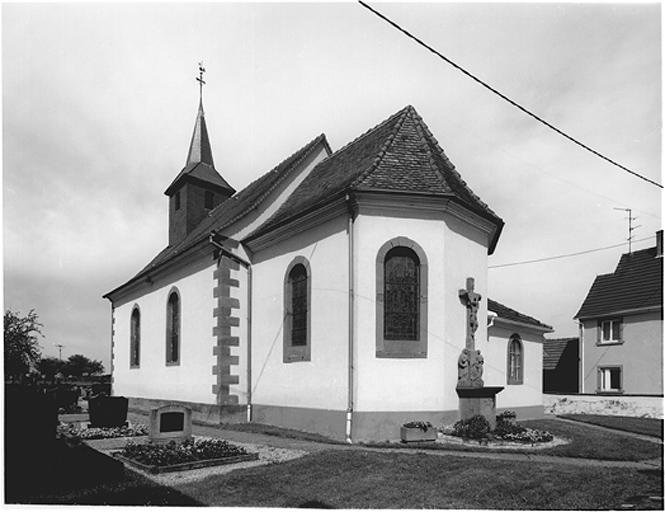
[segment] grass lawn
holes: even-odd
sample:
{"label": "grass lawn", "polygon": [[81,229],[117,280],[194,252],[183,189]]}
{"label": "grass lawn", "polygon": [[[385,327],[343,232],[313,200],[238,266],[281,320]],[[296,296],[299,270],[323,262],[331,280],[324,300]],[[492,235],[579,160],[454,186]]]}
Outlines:
{"label": "grass lawn", "polygon": [[662,471],[616,468],[578,467],[559,464],[547,464],[415,454],[366,452],[358,450],[327,450],[274,466],[265,466],[240,470],[224,475],[212,476],[198,482],[183,484],[177,490],[207,505],[221,506],[286,507],[294,508],[307,505],[311,508],[405,508],[504,509],[617,509],[624,502],[638,503],[638,508],[661,509],[661,502],[648,501],[648,496],[662,496]]}
{"label": "grass lawn", "polygon": [[[554,456],[612,460],[636,461],[652,459],[662,457],[662,446],[652,442],[633,438],[617,433],[600,431],[581,424],[572,424],[552,419],[519,421],[519,423],[527,427],[548,431],[557,437],[561,437],[571,440],[569,444],[548,448],[519,450],[519,452],[509,449],[494,449],[493,452],[519,453],[529,453]],[[417,443],[418,448],[435,450],[458,451],[469,451],[488,452],[487,448],[460,445],[432,443]],[[368,446],[413,449],[414,444],[396,443],[367,443]]]}
{"label": "grass lawn", "polygon": [[560,417],[593,424],[620,430],[647,435],[663,439],[663,419],[629,417],[625,416],[615,416],[584,414],[567,414]]}

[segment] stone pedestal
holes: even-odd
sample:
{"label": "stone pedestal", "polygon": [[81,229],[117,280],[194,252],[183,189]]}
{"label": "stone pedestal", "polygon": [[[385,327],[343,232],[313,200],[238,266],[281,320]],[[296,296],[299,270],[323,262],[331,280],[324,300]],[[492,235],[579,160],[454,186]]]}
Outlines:
{"label": "stone pedestal", "polygon": [[459,402],[460,418],[463,420],[470,418],[475,415],[482,415],[487,419],[490,425],[490,429],[494,430],[496,423],[496,394],[503,390],[503,387],[480,387],[470,388],[458,387],[456,390],[459,397]]}

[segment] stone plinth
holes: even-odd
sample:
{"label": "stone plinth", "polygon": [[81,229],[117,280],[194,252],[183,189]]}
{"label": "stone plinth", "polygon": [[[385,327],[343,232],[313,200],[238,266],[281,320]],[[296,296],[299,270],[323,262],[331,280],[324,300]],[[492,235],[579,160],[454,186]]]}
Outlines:
{"label": "stone plinth", "polygon": [[459,397],[459,402],[460,418],[463,420],[470,418],[475,415],[482,415],[487,419],[490,425],[490,429],[494,430],[496,423],[496,394],[503,390],[503,387],[476,387],[470,388],[458,387],[456,390]]}

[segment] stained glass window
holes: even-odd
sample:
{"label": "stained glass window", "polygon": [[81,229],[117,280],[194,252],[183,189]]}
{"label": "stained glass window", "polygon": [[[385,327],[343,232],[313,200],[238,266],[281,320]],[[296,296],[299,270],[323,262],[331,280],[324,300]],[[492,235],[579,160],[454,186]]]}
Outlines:
{"label": "stained glass window", "polygon": [[130,338],[130,366],[134,367],[138,367],[140,362],[140,313],[138,308],[134,308],[131,315]]}
{"label": "stained glass window", "polygon": [[308,301],[308,294],[307,271],[303,264],[296,264],[289,274],[289,285],[291,289],[291,346],[305,346],[307,343],[307,323]]}
{"label": "stained glass window", "polygon": [[167,310],[167,363],[175,363],[179,362],[179,345],[180,323],[180,314],[179,297],[176,292],[172,292],[169,296]]}
{"label": "stained glass window", "polygon": [[419,271],[420,263],[417,255],[411,249],[404,247],[395,247],[386,254],[384,265],[384,336],[386,340],[419,340]]}

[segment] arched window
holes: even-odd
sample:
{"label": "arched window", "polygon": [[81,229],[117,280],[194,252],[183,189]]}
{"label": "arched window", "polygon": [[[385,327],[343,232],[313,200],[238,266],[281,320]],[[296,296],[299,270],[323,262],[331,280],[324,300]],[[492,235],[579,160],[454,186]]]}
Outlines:
{"label": "arched window", "polygon": [[508,345],[507,384],[523,384],[523,346],[519,335],[513,334],[510,338]]}
{"label": "arched window", "polygon": [[284,329],[283,358],[284,362],[303,361],[309,361],[311,353],[310,340],[310,323],[311,289],[309,263],[302,257],[297,257],[290,264],[285,275],[284,304]]}
{"label": "arched window", "polygon": [[130,323],[130,368],[138,368],[140,365],[140,312],[138,306],[134,306],[131,316]]}
{"label": "arched window", "polygon": [[427,259],[421,247],[413,241],[404,237],[399,237],[384,244],[377,255],[376,269],[377,275],[377,308],[376,315],[377,357],[427,357]]}
{"label": "arched window", "polygon": [[419,269],[420,263],[418,257],[414,251],[406,247],[397,247],[391,249],[384,259],[384,340],[419,340]]}
{"label": "arched window", "polygon": [[178,292],[174,289],[169,295],[167,306],[167,322],[166,345],[166,361],[167,365],[175,365],[179,364],[180,358],[180,326],[181,322],[180,313],[180,298]]}

